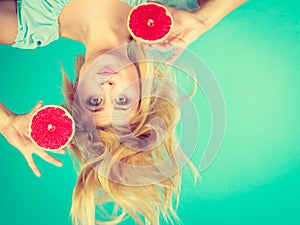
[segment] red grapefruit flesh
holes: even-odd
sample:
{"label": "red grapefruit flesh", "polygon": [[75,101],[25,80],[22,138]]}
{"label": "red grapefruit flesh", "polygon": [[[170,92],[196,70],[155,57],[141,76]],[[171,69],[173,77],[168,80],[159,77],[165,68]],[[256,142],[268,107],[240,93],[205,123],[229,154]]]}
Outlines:
{"label": "red grapefruit flesh", "polygon": [[171,32],[173,23],[173,20],[171,15],[167,8],[160,4],[154,3],[144,3],[137,6],[132,9],[128,16],[127,25],[128,29],[130,33],[134,39],[143,43],[150,44],[161,42],[167,38]]}
{"label": "red grapefruit flesh", "polygon": [[30,121],[30,125],[29,130],[30,137],[34,144],[40,148],[49,151],[57,151],[67,146],[73,138],[75,130],[75,125],[74,121],[72,117],[67,110],[60,106],[48,105],[41,108],[36,112],[35,112]]}

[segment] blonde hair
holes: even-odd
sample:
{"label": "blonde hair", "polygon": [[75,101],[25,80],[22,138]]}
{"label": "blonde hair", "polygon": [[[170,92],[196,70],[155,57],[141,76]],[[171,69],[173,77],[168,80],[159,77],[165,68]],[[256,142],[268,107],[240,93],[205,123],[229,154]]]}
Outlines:
{"label": "blonde hair", "polygon": [[[158,65],[147,61],[135,63],[141,79],[146,78],[141,84],[141,98],[137,116],[130,123],[130,129],[107,127],[96,127],[91,125],[76,103],[76,89],[79,72],[84,62],[84,55],[78,55],[75,62],[76,79],[75,85],[63,72],[63,90],[66,100],[65,106],[75,118],[76,126],[76,133],[71,145],[72,153],[78,174],[78,179],[73,194],[71,214],[74,225],[116,224],[126,219],[128,214],[139,224],[160,224],[160,216],[167,221],[180,221],[176,213],[178,207],[181,181],[181,169],[183,162],[188,163],[196,179],[199,175],[196,169],[182,151],[177,143],[175,131],[180,116],[175,104],[176,100],[176,90],[171,81],[171,73]],[[143,58],[144,54],[141,48],[135,48],[134,57]],[[112,212],[107,212],[105,205],[111,203],[113,207]]]}

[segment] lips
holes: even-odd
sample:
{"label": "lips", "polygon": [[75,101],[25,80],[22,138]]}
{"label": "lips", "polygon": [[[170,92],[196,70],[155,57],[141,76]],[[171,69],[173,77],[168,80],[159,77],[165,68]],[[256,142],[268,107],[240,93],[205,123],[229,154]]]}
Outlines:
{"label": "lips", "polygon": [[112,75],[117,73],[115,70],[109,67],[103,67],[105,68],[101,68],[97,73],[97,74],[107,76]]}

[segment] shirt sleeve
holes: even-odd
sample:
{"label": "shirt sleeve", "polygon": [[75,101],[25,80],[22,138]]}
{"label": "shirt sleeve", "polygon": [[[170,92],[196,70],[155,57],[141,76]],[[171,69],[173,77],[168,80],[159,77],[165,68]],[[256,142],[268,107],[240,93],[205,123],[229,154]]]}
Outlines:
{"label": "shirt sleeve", "polygon": [[140,4],[145,3],[148,1],[146,0],[122,0],[122,1],[127,3],[131,6],[134,7]]}

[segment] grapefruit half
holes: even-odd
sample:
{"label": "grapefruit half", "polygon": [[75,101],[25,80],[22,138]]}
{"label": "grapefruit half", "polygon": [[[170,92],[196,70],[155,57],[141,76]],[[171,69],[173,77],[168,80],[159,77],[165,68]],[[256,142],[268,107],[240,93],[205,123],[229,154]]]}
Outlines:
{"label": "grapefruit half", "polygon": [[173,23],[173,19],[170,13],[167,8],[160,4],[154,3],[142,3],[131,10],[128,16],[127,23],[127,27],[132,37],[137,41],[147,44],[151,44],[161,42],[165,40],[170,34],[172,29]]}
{"label": "grapefruit half", "polygon": [[29,125],[29,135],[34,144],[40,148],[49,151],[57,151],[67,146],[71,141],[74,135],[75,129],[75,124],[73,119],[69,112],[61,106],[51,105],[47,105],[37,110],[31,118]]}

